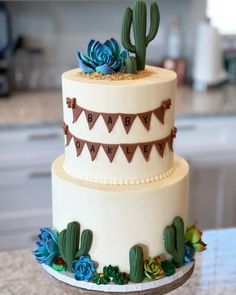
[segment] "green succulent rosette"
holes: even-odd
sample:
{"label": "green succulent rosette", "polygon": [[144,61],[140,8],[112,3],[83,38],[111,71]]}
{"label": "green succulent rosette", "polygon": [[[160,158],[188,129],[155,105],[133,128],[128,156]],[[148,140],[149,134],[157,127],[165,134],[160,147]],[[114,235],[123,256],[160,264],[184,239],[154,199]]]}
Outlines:
{"label": "green succulent rosette", "polygon": [[163,270],[164,271],[166,276],[170,276],[174,274],[176,269],[175,266],[172,261],[168,260],[165,260],[161,262],[161,266]]}
{"label": "green succulent rosette", "polygon": [[114,276],[113,281],[114,283],[120,285],[124,285],[128,283],[128,276],[127,274],[123,272],[124,273],[119,272]]}
{"label": "green succulent rosette", "polygon": [[112,279],[118,274],[119,270],[118,266],[114,266],[110,265],[109,266],[105,266],[103,269],[103,272],[106,278],[112,278]]}
{"label": "green succulent rosette", "polygon": [[186,241],[193,247],[196,252],[200,252],[206,250],[206,246],[207,246],[202,240],[202,232],[194,225],[196,224],[191,224],[193,225],[188,226],[186,230],[185,238],[185,242]]}
{"label": "green succulent rosette", "polygon": [[110,279],[104,276],[106,275],[103,273],[99,273],[93,276],[93,282],[97,284],[97,285],[101,285],[101,284],[105,285],[109,283],[110,281]]}
{"label": "green succulent rosette", "polygon": [[165,273],[161,266],[161,263],[159,257],[152,257],[144,261],[144,270],[145,276],[149,279],[155,280],[160,278],[166,275],[165,274]]}

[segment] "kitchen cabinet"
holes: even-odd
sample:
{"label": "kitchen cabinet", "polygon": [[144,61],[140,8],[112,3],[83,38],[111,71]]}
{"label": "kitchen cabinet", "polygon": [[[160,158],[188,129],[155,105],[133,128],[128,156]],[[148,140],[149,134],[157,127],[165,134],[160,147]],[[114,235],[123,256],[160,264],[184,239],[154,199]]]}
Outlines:
{"label": "kitchen cabinet", "polygon": [[18,128],[4,129],[0,130],[0,227],[0,250],[6,250],[32,247],[37,234],[42,226],[44,227],[51,226],[51,166],[52,162],[59,154],[63,153],[63,133],[58,125],[54,126],[39,126],[24,128]]}
{"label": "kitchen cabinet", "polygon": [[231,227],[236,226],[236,183],[235,179],[236,171],[236,139],[234,135],[236,126],[236,117],[233,116],[229,117],[213,117],[193,119],[193,118],[177,120],[177,126],[179,130],[176,140],[176,152],[186,158],[190,165],[190,183],[189,206],[189,221],[196,221],[201,229],[214,228]]}

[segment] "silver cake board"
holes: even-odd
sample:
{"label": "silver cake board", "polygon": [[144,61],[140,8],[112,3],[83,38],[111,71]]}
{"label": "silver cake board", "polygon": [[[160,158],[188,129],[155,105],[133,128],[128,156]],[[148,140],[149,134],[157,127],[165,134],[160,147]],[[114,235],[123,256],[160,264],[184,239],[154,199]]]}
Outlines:
{"label": "silver cake board", "polygon": [[80,294],[91,295],[104,293],[110,295],[108,294],[117,295],[125,294],[134,295],[160,295],[168,293],[184,284],[191,276],[194,270],[195,263],[192,262],[177,269],[174,275],[156,280],[150,281],[147,280],[141,283],[133,284],[135,283],[130,282],[126,285],[116,285],[111,283],[106,285],[98,285],[90,282],[80,281],[75,280],[74,276],[75,275],[67,272],[59,272],[54,270],[50,267],[46,265],[42,265],[43,269],[49,274],[56,286],[65,290],[66,294],[71,295],[76,295]]}

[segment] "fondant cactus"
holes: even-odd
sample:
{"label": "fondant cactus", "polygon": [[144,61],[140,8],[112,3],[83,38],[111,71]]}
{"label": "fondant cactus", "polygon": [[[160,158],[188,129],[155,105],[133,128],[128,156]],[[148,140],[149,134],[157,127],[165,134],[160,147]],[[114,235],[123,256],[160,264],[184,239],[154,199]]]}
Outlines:
{"label": "fondant cactus", "polygon": [[130,73],[132,74],[137,72],[137,63],[135,57],[127,57],[125,60],[125,71],[126,73]]}
{"label": "fondant cactus", "polygon": [[[154,39],[157,33],[159,27],[160,19],[159,9],[157,3],[152,3],[150,9],[150,27],[148,35],[146,37],[147,21],[147,12],[146,5],[144,1],[136,1],[133,11],[129,6],[124,13],[122,28],[122,34],[121,38],[122,44],[129,52],[135,53],[137,62],[137,70],[144,70],[145,66],[146,54],[146,48],[150,42]],[[132,44],[130,34],[132,22],[133,22],[133,27],[134,41],[135,45]]]}
{"label": "fondant cactus", "polygon": [[175,217],[173,221],[172,225],[166,227],[164,231],[164,239],[165,247],[168,253],[172,255],[173,263],[178,267],[182,266],[184,262],[184,223],[182,218],[180,217]]}
{"label": "fondant cactus", "polygon": [[80,248],[77,252],[76,254],[76,258],[78,258],[82,256],[87,256],[91,248],[92,242],[92,232],[89,230],[85,230],[82,232],[81,239],[81,244]]}
{"label": "fondant cactus", "polygon": [[[77,222],[72,222],[67,225],[67,229],[65,229],[59,233],[59,251],[63,259],[67,264],[67,268],[70,272],[72,271],[71,266],[72,266],[72,262],[78,257],[84,255],[88,255],[88,253],[91,247],[92,241],[92,233],[90,230],[86,230],[82,232],[81,244],[81,248],[79,250],[80,228],[80,224]],[[80,255],[77,254],[82,254]]]}
{"label": "fondant cactus", "polygon": [[138,245],[136,245],[132,247],[129,252],[130,271],[130,281],[137,283],[142,282],[144,278],[144,256],[142,247]]}

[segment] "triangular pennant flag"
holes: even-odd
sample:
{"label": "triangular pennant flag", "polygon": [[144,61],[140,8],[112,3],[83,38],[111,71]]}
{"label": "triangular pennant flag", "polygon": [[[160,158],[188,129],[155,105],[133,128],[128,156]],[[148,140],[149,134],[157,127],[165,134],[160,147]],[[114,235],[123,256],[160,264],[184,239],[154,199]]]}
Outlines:
{"label": "triangular pennant flag", "polygon": [[116,153],[119,146],[118,144],[101,144],[107,156],[111,163],[112,163],[112,162],[114,158]]}
{"label": "triangular pennant flag", "polygon": [[160,156],[163,158],[165,148],[166,144],[166,139],[164,139],[162,140],[157,141],[156,140],[155,145]]}
{"label": "triangular pennant flag", "polygon": [[153,111],[153,112],[156,116],[159,121],[163,124],[164,124],[164,117],[165,111],[162,107],[158,107],[158,108]]}
{"label": "triangular pennant flag", "polygon": [[76,107],[72,109],[73,111],[73,123],[77,121],[79,117],[83,110],[84,109],[79,106],[77,104]]}
{"label": "triangular pennant flag", "polygon": [[140,142],[139,147],[146,161],[148,161],[151,150],[152,150],[153,142],[148,142],[146,143],[141,143]]}
{"label": "triangular pennant flag", "polygon": [[77,138],[74,136],[74,142],[76,149],[77,153],[77,157],[80,156],[81,153],[84,147],[85,141],[81,139]]}
{"label": "triangular pennant flag", "polygon": [[95,112],[87,110],[84,109],[84,110],[86,117],[87,122],[89,127],[89,130],[91,130],[96,122],[97,120],[100,115],[100,113]]}
{"label": "triangular pennant flag", "polygon": [[100,147],[100,143],[90,142],[86,141],[86,144],[91,157],[92,161],[94,161],[96,157]]}
{"label": "triangular pennant flag", "polygon": [[102,116],[107,128],[109,132],[109,134],[112,130],[119,116],[119,114],[113,113],[107,114],[109,113],[101,113],[101,117]]}
{"label": "triangular pennant flag", "polygon": [[128,134],[131,127],[134,121],[137,116],[137,114],[120,114],[123,125],[127,134]]}
{"label": "triangular pennant flag", "polygon": [[120,144],[121,147],[125,156],[126,156],[127,161],[130,163],[132,160],[134,154],[137,148],[138,144]]}
{"label": "triangular pennant flag", "polygon": [[147,130],[148,131],[149,131],[151,118],[152,112],[145,112],[143,113],[139,113],[138,116],[144,126]]}
{"label": "triangular pennant flag", "polygon": [[64,146],[68,146],[72,138],[72,135],[69,130],[68,125],[67,126],[64,122],[62,127],[64,132],[64,133],[66,137],[66,145]]}

